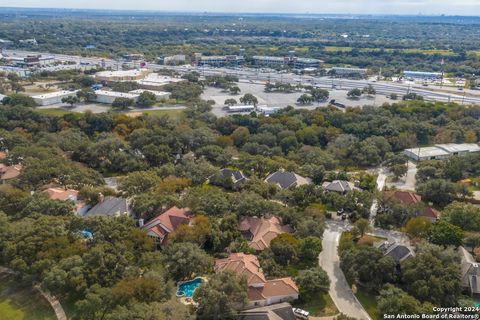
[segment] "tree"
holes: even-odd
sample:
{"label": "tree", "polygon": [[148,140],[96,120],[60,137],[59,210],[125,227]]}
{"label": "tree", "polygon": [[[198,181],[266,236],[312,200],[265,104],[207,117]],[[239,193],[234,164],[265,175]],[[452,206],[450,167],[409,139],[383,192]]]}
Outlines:
{"label": "tree", "polygon": [[369,85],[363,88],[362,93],[364,93],[368,95],[375,95],[376,93],[376,91],[370,83]]}
{"label": "tree", "polygon": [[113,109],[118,110],[125,110],[127,109],[134,104],[134,100],[132,99],[120,97],[119,98],[115,98],[115,99],[112,104]]}
{"label": "tree", "polygon": [[247,302],[247,282],[245,277],[236,278],[238,277],[230,272],[223,272],[209,277],[209,281],[198,288],[194,294],[194,300],[198,303],[197,318],[201,320],[229,320],[229,319],[233,320],[238,318],[237,308],[242,308]]}
{"label": "tree", "polygon": [[29,96],[21,94],[12,94],[8,96],[2,100],[2,104],[12,106],[17,106],[32,107],[32,108],[36,106],[36,104],[33,98]]}
{"label": "tree", "polygon": [[179,280],[189,278],[194,274],[198,275],[206,273],[213,265],[213,259],[201,249],[198,245],[191,243],[175,243],[166,247],[166,267],[168,271],[175,280]]}
{"label": "tree", "polygon": [[440,179],[433,179],[426,182],[417,185],[417,191],[422,197],[425,201],[430,202],[442,207],[452,202],[457,192],[457,188],[456,185],[448,181]]}
{"label": "tree", "polygon": [[62,98],[62,103],[64,103],[69,104],[72,108],[74,104],[80,102],[80,99],[76,96],[70,96]]}
{"label": "tree", "polygon": [[347,96],[348,98],[357,99],[362,95],[362,91],[360,89],[356,88],[354,89],[350,89],[352,90],[348,91]]}
{"label": "tree", "polygon": [[247,93],[242,97],[240,98],[240,102],[246,105],[252,105],[256,106],[258,103],[258,99],[253,95],[249,93]]}
{"label": "tree", "polygon": [[378,308],[379,314],[420,314],[431,313],[432,309],[423,308],[421,303],[416,299],[408,294],[404,291],[392,285],[387,285],[380,293],[378,300]]}
{"label": "tree", "polygon": [[307,94],[303,94],[297,99],[297,103],[302,105],[306,105],[311,104],[314,100],[314,99],[311,95]]}
{"label": "tree", "polygon": [[320,238],[314,236],[310,236],[300,240],[299,250],[299,258],[304,262],[317,262],[318,258],[318,256],[320,253],[322,249],[322,242]]}
{"label": "tree", "polygon": [[432,227],[432,223],[427,218],[423,217],[414,217],[408,221],[405,227],[405,231],[410,237],[415,238],[427,239],[430,233]]}
{"label": "tree", "polygon": [[405,284],[405,290],[420,301],[428,301],[436,305],[447,306],[456,305],[461,294],[460,267],[459,255],[451,248],[447,249],[429,244],[419,246],[416,256],[405,261],[402,266],[402,279]]}
{"label": "tree", "polygon": [[324,270],[319,267],[315,267],[313,268],[301,271],[295,279],[299,287],[302,300],[304,300],[307,298],[313,298],[317,294],[323,292],[328,292],[330,286],[330,282],[329,278],[327,274]]}
{"label": "tree", "polygon": [[292,235],[288,233],[282,233],[272,240],[270,244],[270,249],[274,255],[275,261],[281,265],[286,266],[297,261],[298,257],[299,247],[300,243],[298,239],[297,239]]}
{"label": "tree", "polygon": [[87,102],[92,102],[96,100],[97,98],[96,92],[91,89],[83,89],[77,92],[77,97],[81,100]]}
{"label": "tree", "polygon": [[137,103],[137,106],[144,108],[153,106],[157,101],[157,99],[154,93],[148,91],[144,91],[139,95],[136,105]]}
{"label": "tree", "polygon": [[354,228],[359,231],[358,232],[360,236],[361,237],[362,237],[368,232],[372,229],[371,228],[369,220],[362,218],[361,218],[355,222],[355,224]]}
{"label": "tree", "polygon": [[226,99],[224,103],[224,105],[229,106],[233,106],[237,104],[237,101],[235,99],[231,98],[227,99]]}
{"label": "tree", "polygon": [[433,224],[431,230],[430,241],[435,244],[444,246],[445,247],[452,245],[456,247],[460,246],[462,243],[464,235],[463,231],[458,227],[450,223],[443,219],[442,219]]}
{"label": "tree", "polygon": [[445,208],[442,214],[442,218],[450,223],[459,227],[463,230],[470,231],[480,231],[480,208],[472,204],[463,203],[459,202],[454,202]]}
{"label": "tree", "polygon": [[149,191],[156,186],[161,183],[161,179],[154,171],[136,171],[138,172],[133,172],[124,177],[121,177],[119,180],[118,190],[125,192],[129,196],[131,196]]}
{"label": "tree", "polygon": [[20,92],[25,92],[25,89],[20,83],[16,82],[11,82],[10,84],[11,90],[15,92],[17,95]]}
{"label": "tree", "polygon": [[312,88],[310,91],[311,96],[313,97],[314,101],[319,102],[323,102],[328,100],[329,96],[329,91],[324,89],[316,88]]}
{"label": "tree", "polygon": [[229,89],[230,94],[234,95],[238,95],[241,91],[241,89],[237,86],[231,86]]}

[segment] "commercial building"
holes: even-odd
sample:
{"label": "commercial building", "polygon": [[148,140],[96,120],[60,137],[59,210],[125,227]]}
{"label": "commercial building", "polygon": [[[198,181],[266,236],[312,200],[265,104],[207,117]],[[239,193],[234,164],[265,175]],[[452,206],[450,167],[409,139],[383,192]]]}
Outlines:
{"label": "commercial building", "polygon": [[134,81],[143,79],[152,72],[148,69],[132,69],[134,70],[129,70],[107,71],[102,71],[95,74],[95,78],[100,81],[110,82],[127,81]]}
{"label": "commercial building", "polygon": [[12,66],[30,68],[34,67],[50,65],[54,62],[54,58],[50,56],[32,55],[29,55],[25,56],[4,56],[3,58],[8,64]]}
{"label": "commercial building", "polygon": [[358,76],[365,77],[367,74],[367,69],[359,68],[355,68],[337,67],[333,67],[331,70],[333,74],[333,75],[340,76]]}
{"label": "commercial building", "polygon": [[257,108],[257,112],[263,114],[267,116],[270,115],[277,113],[282,108],[276,107],[258,106]]}
{"label": "commercial building", "polygon": [[144,58],[144,55],[142,54],[132,54],[126,53],[128,54],[124,54],[123,57],[126,61],[136,61],[140,60]]}
{"label": "commercial building", "polygon": [[233,66],[239,66],[245,62],[244,56],[234,55],[211,56],[205,56],[197,53],[195,56],[195,64],[198,66],[212,66],[216,67]]}
{"label": "commercial building", "polygon": [[161,90],[164,86],[168,84],[181,82],[186,81],[185,79],[177,78],[166,76],[160,75],[156,73],[150,73],[152,74],[148,74],[145,78],[136,81],[139,85],[141,89],[161,91]]}
{"label": "commercial building", "polygon": [[286,57],[266,56],[252,56],[253,61],[256,66],[277,67],[289,66],[298,69],[302,69],[311,68],[316,69],[320,67],[323,62],[322,60],[309,58],[302,58],[291,55]]}
{"label": "commercial building", "polygon": [[21,77],[27,77],[31,75],[32,74],[31,70],[26,68],[22,68],[11,66],[0,66],[0,71],[3,72],[10,73],[14,73]]}
{"label": "commercial building", "polygon": [[229,113],[240,113],[251,112],[255,110],[255,107],[252,105],[245,105],[241,106],[230,106],[226,107],[226,111]]}
{"label": "commercial building", "polygon": [[62,99],[68,97],[72,96],[76,96],[76,94],[78,90],[74,91],[68,91],[64,90],[64,91],[53,92],[39,95],[33,96],[32,97],[36,104],[40,106],[47,106],[62,103]]}
{"label": "commercial building", "polygon": [[101,90],[97,90],[96,92],[95,90],[96,98],[96,102],[108,104],[112,104],[117,98],[124,98],[131,99],[135,101],[137,101],[139,94],[126,93],[111,91]]}
{"label": "commercial building", "polygon": [[170,95],[170,92],[159,91],[142,89],[139,89],[128,92],[131,93],[129,94],[139,95],[145,92],[149,92],[155,95],[155,96],[158,100],[163,99],[169,99]]}
{"label": "commercial building", "polygon": [[441,160],[446,159],[452,156],[456,156],[467,155],[465,154],[480,152],[480,146],[477,144],[470,144],[466,143],[464,144],[438,144],[434,146],[430,147],[425,147],[408,149],[404,150],[404,154],[410,158],[416,161],[435,160]]}
{"label": "commercial building", "polygon": [[441,79],[442,77],[442,73],[434,72],[411,71],[404,71],[404,76],[408,79],[417,80],[415,79],[422,80],[432,80]]}
{"label": "commercial building", "polygon": [[157,58],[157,62],[161,64],[168,65],[176,65],[185,64],[186,60],[186,55],[183,55],[179,54],[181,55],[166,56],[162,56]]}

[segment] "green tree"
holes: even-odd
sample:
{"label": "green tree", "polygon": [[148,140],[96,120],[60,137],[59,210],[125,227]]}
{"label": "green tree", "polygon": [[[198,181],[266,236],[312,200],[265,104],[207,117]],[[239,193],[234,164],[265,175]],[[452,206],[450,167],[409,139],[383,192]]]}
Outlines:
{"label": "green tree", "polygon": [[147,91],[145,91],[140,94],[136,103],[139,107],[145,108],[153,106],[157,101],[157,99],[154,93]]}
{"label": "green tree", "polygon": [[292,235],[288,233],[284,233],[279,235],[271,241],[270,245],[270,249],[274,256],[275,261],[281,265],[286,266],[297,261],[300,243],[298,239],[297,239]]}
{"label": "green tree", "polygon": [[125,110],[134,105],[134,100],[132,99],[120,97],[119,98],[115,98],[115,99],[112,104],[113,109],[118,110]]}
{"label": "green tree", "polygon": [[462,229],[450,223],[445,220],[441,219],[434,224],[431,229],[430,240],[432,243],[446,247],[452,245],[456,247],[460,246],[462,243],[464,235]]}
{"label": "green tree", "polygon": [[238,279],[235,274],[228,272],[223,272],[210,277],[208,282],[199,287],[194,294],[194,298],[199,304],[197,311],[197,318],[201,320],[203,319],[207,320],[214,319],[212,320],[229,319],[233,320],[238,318],[237,308],[242,308],[247,302],[247,285],[246,278],[242,277]]}
{"label": "green tree", "polygon": [[426,310],[418,300],[413,297],[409,295],[404,291],[392,285],[387,285],[380,293],[378,300],[378,308],[379,314],[418,314],[431,313],[433,310]]}
{"label": "green tree", "polygon": [[258,103],[258,99],[253,95],[249,93],[247,93],[242,97],[240,98],[240,102],[246,105],[252,105],[256,106]]}
{"label": "green tree", "polygon": [[301,105],[306,105],[311,104],[314,100],[314,99],[311,95],[307,94],[303,94],[297,99],[297,103]]}
{"label": "green tree", "polygon": [[458,202],[454,202],[445,208],[442,214],[442,219],[444,219],[450,223],[459,227],[463,230],[470,231],[480,231],[480,208],[474,205],[465,203]]}
{"label": "green tree", "polygon": [[317,262],[318,258],[319,255],[322,249],[322,242],[320,238],[314,236],[310,236],[300,240],[299,249],[299,258],[304,262]]}
{"label": "green tree", "polygon": [[410,237],[414,238],[427,239],[430,234],[431,229],[432,227],[432,223],[427,218],[423,217],[414,217],[408,221],[405,227],[405,231]]}
{"label": "green tree", "polygon": [[224,105],[229,106],[233,106],[237,104],[237,101],[235,99],[231,98],[227,99],[226,99],[224,103]]}
{"label": "green tree", "polygon": [[315,267],[313,268],[301,271],[295,279],[298,285],[300,290],[300,294],[303,300],[307,299],[312,298],[317,294],[322,292],[324,293],[328,292],[330,286],[330,282],[329,278],[327,274],[324,270],[319,267]]}
{"label": "green tree", "polygon": [[206,273],[213,265],[213,259],[202,250],[198,245],[191,243],[175,243],[166,248],[166,267],[168,271],[175,280],[179,280],[189,278],[194,274],[199,275]]}
{"label": "green tree", "polygon": [[62,103],[64,103],[69,104],[72,108],[74,104],[80,102],[80,99],[76,96],[70,96],[62,98]]}
{"label": "green tree", "polygon": [[357,99],[362,96],[362,90],[361,90],[357,88],[353,89],[352,88],[349,92],[348,90],[347,96],[348,98]]}
{"label": "green tree", "polygon": [[434,179],[417,185],[417,191],[422,197],[426,201],[431,202],[439,206],[445,206],[452,202],[457,193],[457,189],[456,185],[448,181],[440,179]]}

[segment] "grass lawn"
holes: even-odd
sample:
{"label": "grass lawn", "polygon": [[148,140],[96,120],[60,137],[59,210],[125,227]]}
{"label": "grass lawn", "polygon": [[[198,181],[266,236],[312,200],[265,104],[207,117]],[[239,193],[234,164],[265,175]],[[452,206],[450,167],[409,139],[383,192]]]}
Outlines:
{"label": "grass lawn", "polygon": [[47,109],[36,109],[36,112],[46,115],[52,116],[56,116],[61,117],[67,114],[71,114],[76,112],[74,112],[58,108],[49,108]]}
{"label": "grass lawn", "polygon": [[54,320],[56,317],[53,310],[47,301],[37,292],[29,286],[26,287],[20,286],[18,282],[10,275],[0,274],[0,318],[3,320]]}
{"label": "grass lawn", "polygon": [[339,312],[329,294],[327,293],[319,293],[308,301],[302,302],[294,302],[293,305],[294,306],[310,312],[310,315],[319,317],[328,316],[332,316],[338,314]]}
{"label": "grass lawn", "polygon": [[370,293],[359,287],[358,288],[358,292],[357,290],[356,296],[367,312],[372,318],[373,320],[380,319],[380,316],[378,312],[376,296]]}

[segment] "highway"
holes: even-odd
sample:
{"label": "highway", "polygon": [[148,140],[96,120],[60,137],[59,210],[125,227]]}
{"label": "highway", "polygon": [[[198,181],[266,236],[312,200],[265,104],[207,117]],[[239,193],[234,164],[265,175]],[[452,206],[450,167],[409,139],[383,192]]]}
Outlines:
{"label": "highway", "polygon": [[[167,66],[155,64],[147,64],[147,68],[154,70],[167,69],[173,70],[181,74],[187,73],[195,71],[203,76],[216,75],[233,75],[238,77],[241,81],[254,82],[278,82],[296,84],[311,85],[320,88],[331,90],[349,90],[357,88],[361,89],[366,86],[370,85],[375,89],[378,94],[387,96],[394,93],[400,97],[408,93],[415,93],[423,97],[425,101],[442,102],[455,102],[461,104],[476,104],[480,105],[480,91],[472,90],[466,90],[455,93],[451,92],[454,88],[443,88],[436,86],[425,87],[421,85],[393,82],[361,80],[337,79],[326,77],[318,77],[288,73],[269,72],[258,69],[238,68],[237,69],[188,66]],[[139,63],[118,61],[110,59],[105,59],[97,57],[85,57],[70,55],[35,52],[12,50],[3,50],[4,55],[15,56],[25,56],[29,54],[40,54],[43,56],[52,56],[55,60],[62,61],[73,61],[80,65],[103,65],[114,70],[121,70],[124,64],[132,68],[139,67]]]}

